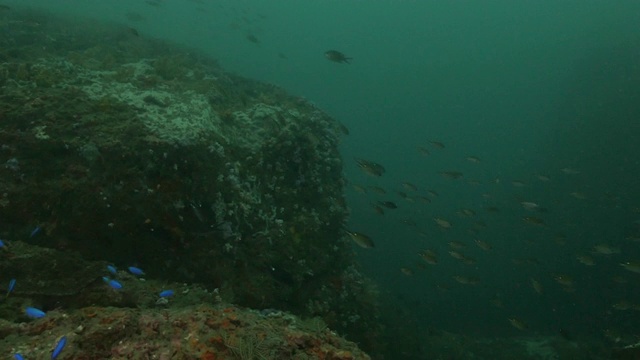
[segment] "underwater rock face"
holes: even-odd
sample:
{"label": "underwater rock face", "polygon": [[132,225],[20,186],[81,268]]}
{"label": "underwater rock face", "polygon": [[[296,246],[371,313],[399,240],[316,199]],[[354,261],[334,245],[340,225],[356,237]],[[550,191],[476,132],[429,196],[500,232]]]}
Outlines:
{"label": "underwater rock face", "polygon": [[[256,308],[277,308],[307,315],[330,316],[346,332],[377,328],[367,321],[375,319],[375,293],[371,284],[353,268],[353,252],[341,229],[348,213],[343,195],[342,162],[338,149],[341,125],[308,101],[287,95],[283,90],[224,72],[212,59],[138,36],[128,29],[71,26],[60,21],[30,13],[30,21],[13,20],[11,35],[0,39],[0,207],[0,237],[80,253],[84,259],[107,261],[122,267],[140,265],[149,277],[203,284],[218,289],[227,301]],[[358,323],[341,319],[360,319]],[[32,26],[34,17],[40,26]]]}

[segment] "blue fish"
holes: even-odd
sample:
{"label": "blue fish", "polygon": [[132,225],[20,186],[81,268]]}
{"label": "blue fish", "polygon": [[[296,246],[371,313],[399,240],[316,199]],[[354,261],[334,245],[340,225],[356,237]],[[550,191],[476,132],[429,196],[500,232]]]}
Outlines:
{"label": "blue fish", "polygon": [[117,271],[116,267],[112,265],[108,265],[107,268],[107,269],[111,274],[116,275],[117,273]]}
{"label": "blue fish", "polygon": [[173,296],[175,294],[173,290],[164,290],[160,292],[159,295],[162,298],[164,298]]}
{"label": "blue fish", "polygon": [[30,238],[34,237],[35,236],[39,233],[40,233],[41,229],[41,227],[40,226],[36,226],[31,232],[30,234]]}
{"label": "blue fish", "polygon": [[42,311],[42,310],[32,307],[26,307],[25,309],[25,313],[28,317],[33,319],[37,319],[41,318],[45,316],[45,312]]}
{"label": "blue fish", "polygon": [[53,360],[55,360],[59,355],[64,348],[66,344],[67,340],[66,336],[63,336],[58,342],[52,353],[51,358]]}
{"label": "blue fish", "polygon": [[24,360],[24,357],[19,353],[15,353],[14,355],[14,359],[17,360]]}
{"label": "blue fish", "polygon": [[14,278],[10,279],[7,292],[6,297],[8,297],[10,293],[14,290],[16,283],[16,279],[12,279]]}
{"label": "blue fish", "polygon": [[116,290],[119,290],[123,288],[123,285],[119,282],[116,280],[110,279],[112,280],[108,280],[108,282],[107,282],[110,287]]}
{"label": "blue fish", "polygon": [[6,249],[6,246],[3,240],[1,238],[0,240],[0,248]]}
{"label": "blue fish", "polygon": [[145,274],[144,271],[139,268],[131,266],[127,268],[132,274],[137,276],[141,276]]}

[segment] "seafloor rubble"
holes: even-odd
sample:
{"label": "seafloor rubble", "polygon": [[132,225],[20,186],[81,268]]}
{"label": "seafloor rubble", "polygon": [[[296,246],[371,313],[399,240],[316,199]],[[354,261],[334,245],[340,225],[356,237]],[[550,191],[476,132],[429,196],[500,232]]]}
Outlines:
{"label": "seafloor rubble", "polygon": [[[355,269],[352,248],[343,231],[347,210],[343,196],[342,161],[337,148],[342,134],[340,124],[305,99],[289,96],[282,89],[227,73],[206,56],[141,36],[132,28],[63,21],[43,14],[3,11],[0,26],[0,237],[12,243],[11,255],[20,259],[20,242],[79,254],[77,258],[142,267],[150,278],[202,284],[205,288],[218,289],[223,301],[257,309],[277,309],[308,317],[318,316],[331,327],[370,350],[379,346],[375,287]],[[30,259],[10,263],[3,252],[0,284],[16,278],[15,296],[29,301],[58,300],[45,308],[67,307],[71,318],[85,311],[72,301],[77,287],[99,278],[97,269],[57,268],[56,253],[50,254],[52,267],[16,267]],[[120,311],[130,317],[146,315],[145,310],[100,310],[95,313]],[[4,303],[1,312],[20,311]],[[42,284],[27,292],[28,284]],[[131,300],[127,306],[140,306]]]}

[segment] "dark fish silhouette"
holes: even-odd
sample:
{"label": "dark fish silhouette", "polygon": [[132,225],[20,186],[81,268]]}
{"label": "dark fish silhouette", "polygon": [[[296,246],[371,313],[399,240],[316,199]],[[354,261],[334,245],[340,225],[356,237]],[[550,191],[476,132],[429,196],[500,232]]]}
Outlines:
{"label": "dark fish silhouette", "polygon": [[397,209],[397,205],[393,202],[391,201],[378,201],[378,204],[381,206],[383,206],[390,209]]}
{"label": "dark fish silhouette", "polygon": [[260,42],[258,38],[255,35],[251,34],[247,34],[245,38],[249,41],[255,44],[259,44]]}
{"label": "dark fish silhouette", "polygon": [[334,50],[329,50],[325,52],[325,56],[328,60],[339,63],[345,63],[349,64],[349,60],[353,59],[349,57],[347,57],[341,52]]}

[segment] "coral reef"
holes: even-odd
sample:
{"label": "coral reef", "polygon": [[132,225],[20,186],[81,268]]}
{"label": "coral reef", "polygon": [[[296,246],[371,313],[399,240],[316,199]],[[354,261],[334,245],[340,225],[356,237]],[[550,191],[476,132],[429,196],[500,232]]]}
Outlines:
{"label": "coral reef", "polygon": [[[12,241],[16,251],[20,241],[78,253],[82,259],[108,261],[120,266],[135,264],[143,267],[149,276],[169,281],[199,283],[211,289],[218,288],[226,301],[257,309],[276,308],[304,316],[319,316],[336,330],[366,346],[376,344],[377,306],[374,287],[355,270],[351,246],[342,229],[348,213],[343,195],[342,161],[338,149],[341,133],[340,124],[309,102],[286,94],[282,89],[227,73],[206,56],[157,41],[147,40],[129,29],[97,24],[72,24],[43,14],[10,12],[11,32],[0,39],[0,87],[0,188],[0,237]],[[3,265],[0,281],[19,276],[14,263]],[[76,287],[96,278],[90,269]],[[75,275],[55,271],[51,276],[71,279]],[[52,278],[45,281],[60,290]],[[41,229],[30,237],[34,228]]]}

